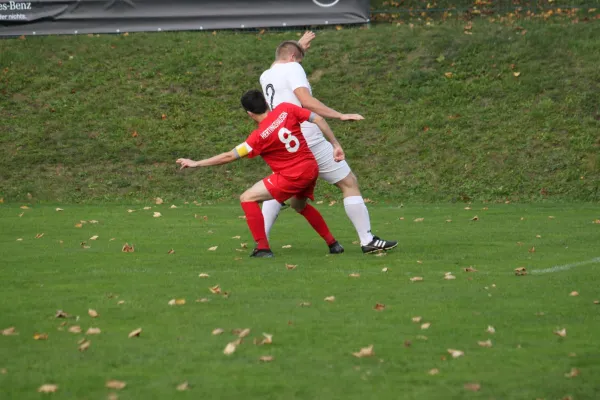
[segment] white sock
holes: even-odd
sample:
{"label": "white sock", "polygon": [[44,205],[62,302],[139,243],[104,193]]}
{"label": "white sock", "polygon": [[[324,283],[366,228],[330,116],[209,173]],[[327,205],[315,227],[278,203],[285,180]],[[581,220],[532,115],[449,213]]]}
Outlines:
{"label": "white sock", "polygon": [[264,218],[265,224],[265,231],[267,236],[267,240],[269,239],[270,231],[277,218],[280,211],[282,207],[280,203],[276,200],[270,200],[263,202],[262,209],[262,213]]}
{"label": "white sock", "polygon": [[373,236],[371,232],[370,219],[368,211],[363,199],[362,196],[351,196],[344,198],[344,205],[346,213],[353,224],[358,234],[360,241],[363,246],[369,243],[373,240]]}

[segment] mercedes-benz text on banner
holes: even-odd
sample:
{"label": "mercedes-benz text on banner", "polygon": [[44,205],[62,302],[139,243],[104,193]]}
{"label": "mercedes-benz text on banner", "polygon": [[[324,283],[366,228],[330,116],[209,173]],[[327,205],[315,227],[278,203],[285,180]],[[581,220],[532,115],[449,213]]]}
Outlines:
{"label": "mercedes-benz text on banner", "polygon": [[114,33],[145,31],[205,30],[289,27],[332,25],[343,24],[363,24],[368,22],[369,14],[369,0],[248,0],[244,1],[232,0],[81,0],[55,1],[51,0],[26,2],[0,0],[0,36],[63,34]]}

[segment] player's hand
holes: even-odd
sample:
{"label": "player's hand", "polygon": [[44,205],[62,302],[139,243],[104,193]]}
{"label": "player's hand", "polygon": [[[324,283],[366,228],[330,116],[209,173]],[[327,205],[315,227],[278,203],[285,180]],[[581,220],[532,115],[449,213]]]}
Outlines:
{"label": "player's hand", "polygon": [[197,165],[196,161],[189,159],[181,158],[177,160],[176,159],[176,163],[181,165],[181,167],[180,169],[188,168],[193,168],[197,167]]}
{"label": "player's hand", "polygon": [[334,161],[339,162],[345,160],[345,154],[341,146],[337,145],[338,146],[334,146],[334,151],[333,153],[334,157]]}
{"label": "player's hand", "polygon": [[309,49],[310,47],[310,42],[314,39],[316,35],[311,31],[306,31],[303,36],[302,36],[298,42],[299,46],[305,51]]}
{"label": "player's hand", "polygon": [[358,114],[343,114],[340,118],[340,120],[345,121],[353,121],[364,120],[364,117]]}

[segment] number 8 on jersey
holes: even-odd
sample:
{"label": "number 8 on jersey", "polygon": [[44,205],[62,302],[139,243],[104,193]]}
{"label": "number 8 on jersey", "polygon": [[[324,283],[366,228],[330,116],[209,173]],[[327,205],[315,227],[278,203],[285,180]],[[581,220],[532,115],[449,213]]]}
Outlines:
{"label": "number 8 on jersey", "polygon": [[300,146],[300,142],[296,136],[292,135],[291,131],[284,127],[278,131],[278,135],[279,139],[285,146],[288,152],[294,153],[298,150]]}

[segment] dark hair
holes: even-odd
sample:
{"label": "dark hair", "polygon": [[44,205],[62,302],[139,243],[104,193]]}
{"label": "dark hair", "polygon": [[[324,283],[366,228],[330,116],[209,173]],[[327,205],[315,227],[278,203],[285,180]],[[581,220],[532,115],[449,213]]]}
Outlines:
{"label": "dark hair", "polygon": [[245,110],[259,115],[265,113],[268,109],[268,105],[262,92],[258,90],[253,89],[248,91],[242,96],[241,101],[242,106]]}

